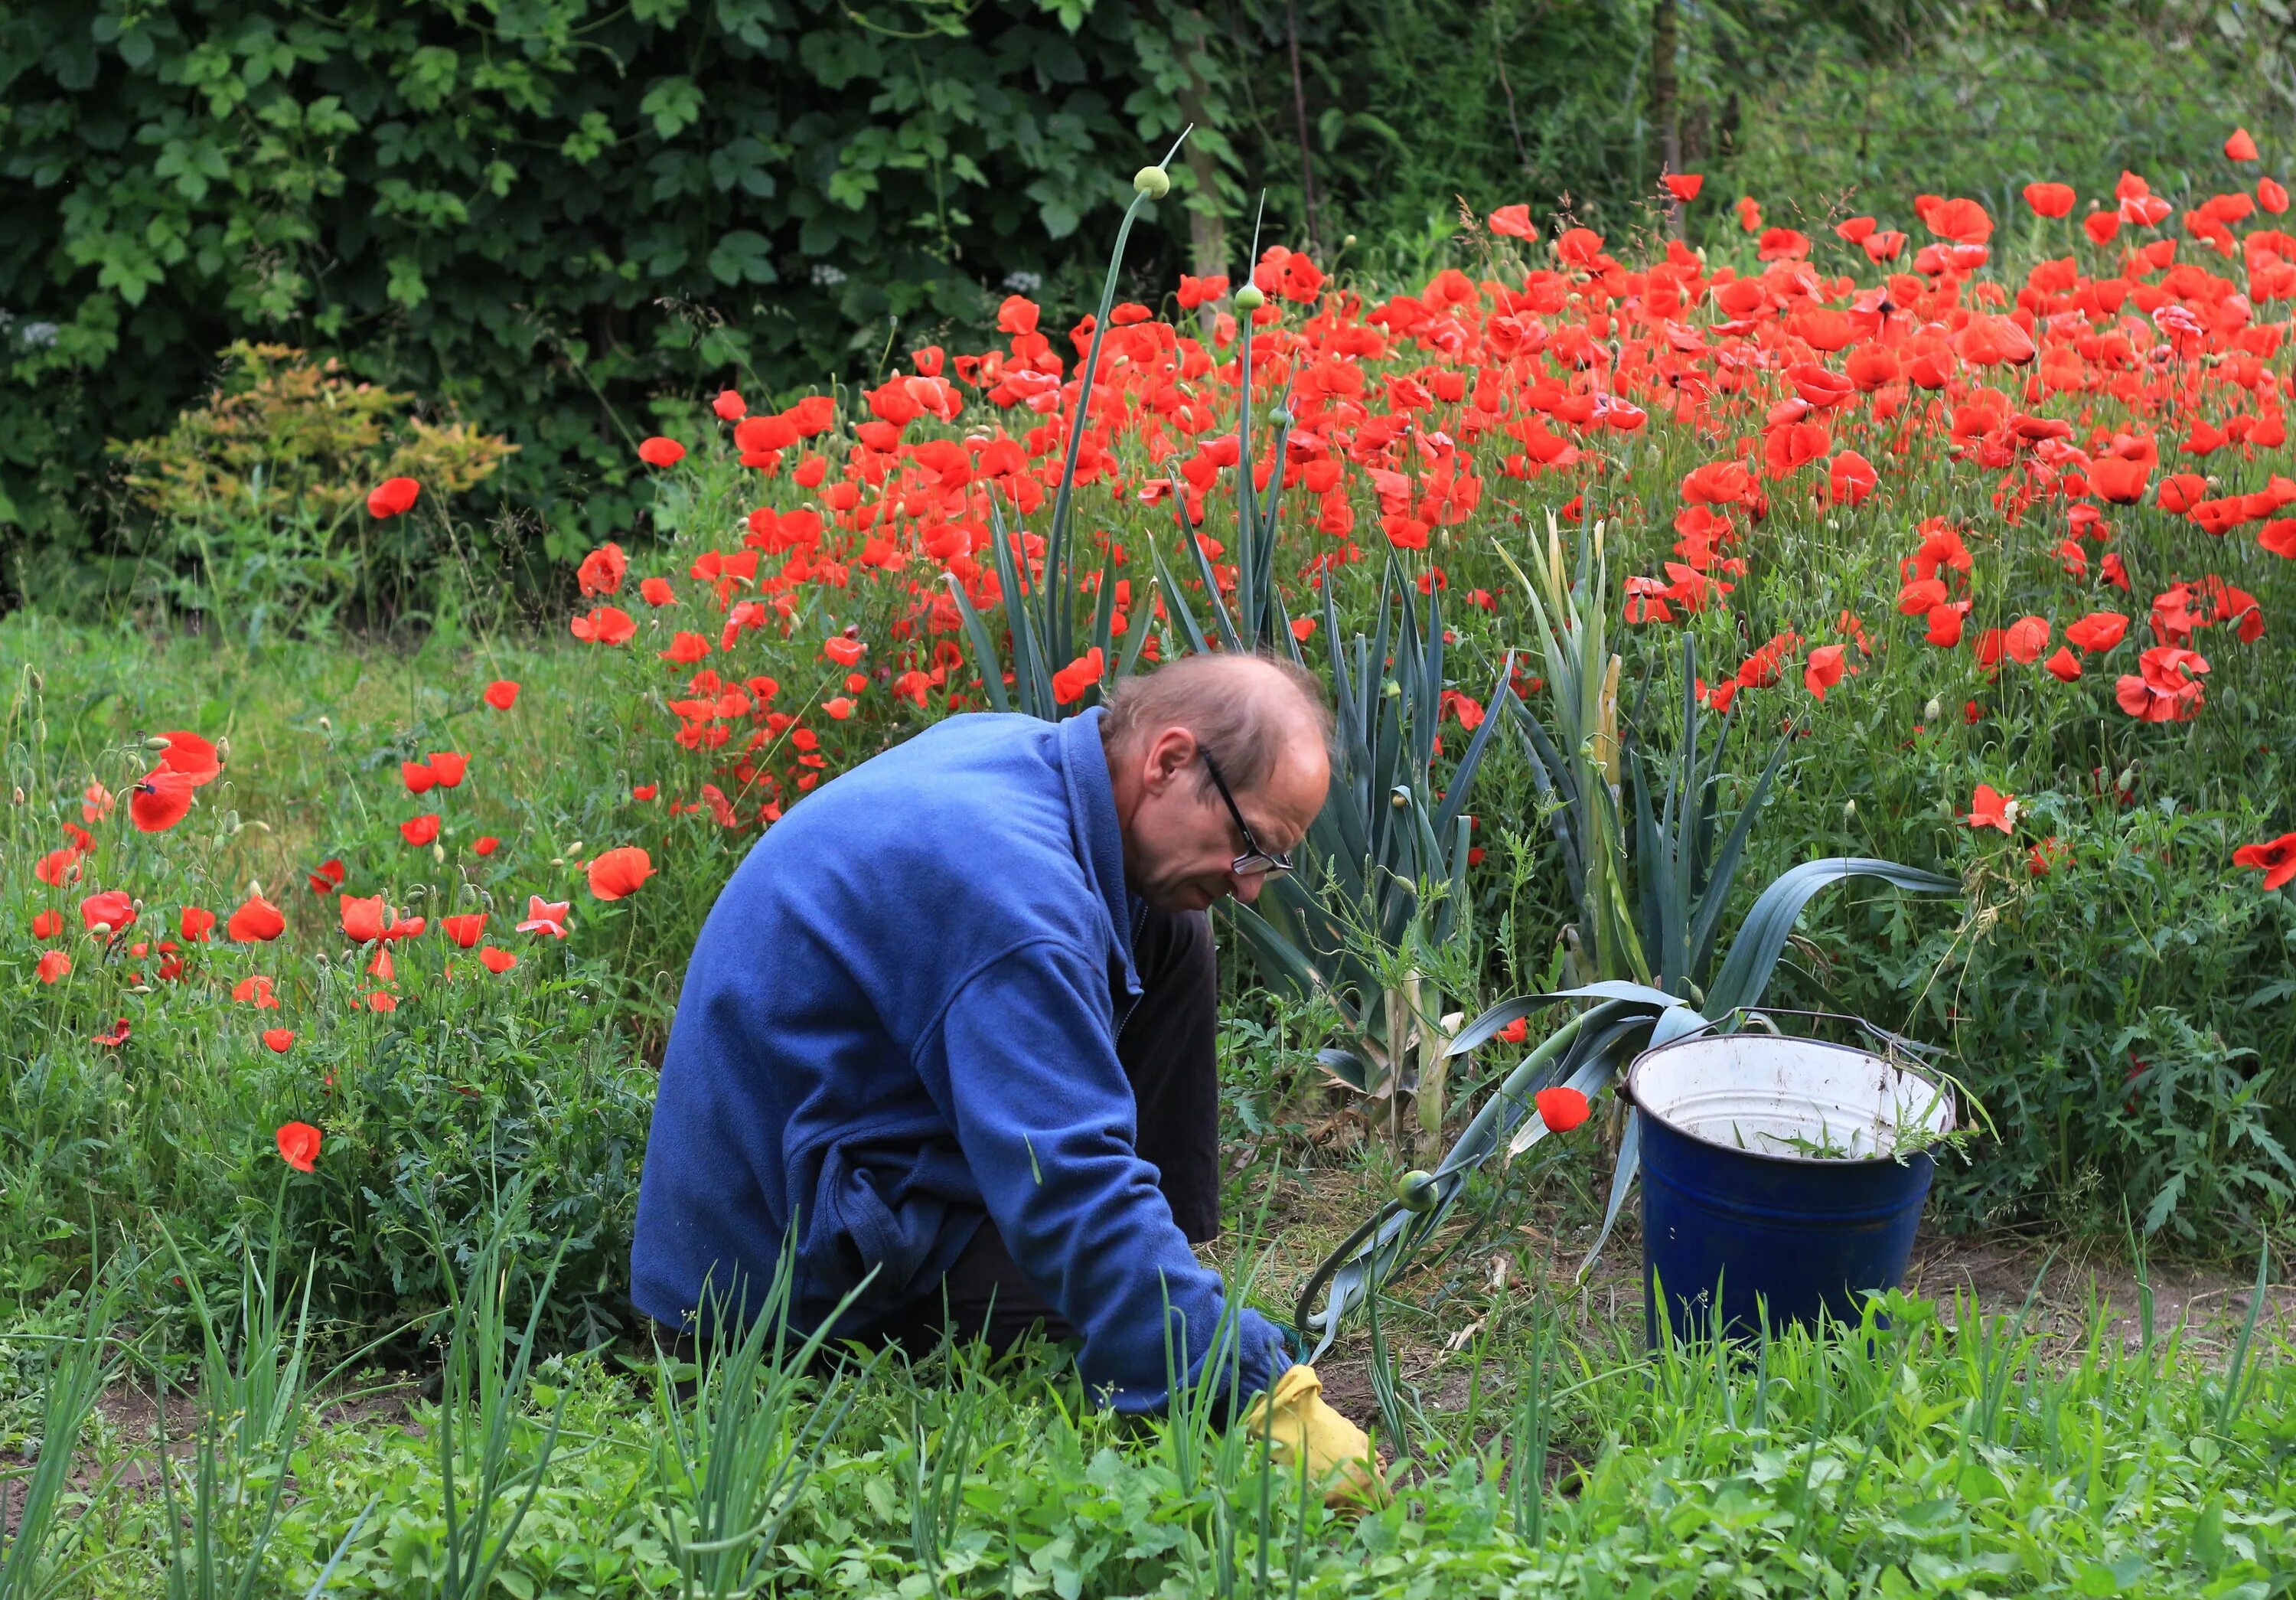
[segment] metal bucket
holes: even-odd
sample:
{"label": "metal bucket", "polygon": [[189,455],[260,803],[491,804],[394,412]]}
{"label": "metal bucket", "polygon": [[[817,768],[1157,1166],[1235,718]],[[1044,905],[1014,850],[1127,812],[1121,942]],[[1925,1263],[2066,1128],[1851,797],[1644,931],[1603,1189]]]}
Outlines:
{"label": "metal bucket", "polygon": [[1655,1346],[1660,1295],[1676,1336],[1750,1336],[1759,1325],[1814,1325],[1823,1313],[1855,1325],[1865,1292],[1895,1288],[1902,1280],[1935,1166],[1921,1148],[1955,1126],[1951,1099],[1939,1086],[1876,1054],[1825,1042],[1758,1033],[1695,1036],[1644,1053],[1628,1070],[1625,1095],[1640,1114],[1646,1333]]}

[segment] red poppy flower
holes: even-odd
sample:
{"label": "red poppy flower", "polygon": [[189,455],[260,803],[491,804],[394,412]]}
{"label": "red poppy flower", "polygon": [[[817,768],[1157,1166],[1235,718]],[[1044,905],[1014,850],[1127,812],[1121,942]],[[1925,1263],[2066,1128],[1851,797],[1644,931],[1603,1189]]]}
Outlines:
{"label": "red poppy flower", "polygon": [[378,1014],[396,1012],[398,1003],[396,997],[385,991],[377,990],[366,997],[365,1004],[368,1010]]}
{"label": "red poppy flower", "polygon": [[410,792],[417,795],[426,792],[435,786],[438,781],[437,773],[425,762],[409,760],[401,762],[402,781]]}
{"label": "red poppy flower", "polygon": [[1662,176],[1661,183],[1672,199],[1686,204],[1696,200],[1702,187],[1702,174],[1668,174]]}
{"label": "red poppy flower", "polygon": [[77,882],[80,874],[80,850],[68,846],[48,852],[37,859],[33,869],[36,879],[53,887],[63,887],[67,882]]}
{"label": "red poppy flower", "polygon": [[746,415],[747,408],[742,396],[731,388],[720,392],[712,402],[712,409],[720,419],[728,422],[737,422]]}
{"label": "red poppy flower", "polygon": [[103,1047],[116,1048],[124,1044],[130,1036],[131,1029],[128,1020],[123,1017],[117,1019],[111,1030],[107,1032],[91,1036],[91,1042]]}
{"label": "red poppy flower", "polygon": [[1805,668],[1805,686],[1817,700],[1824,701],[1827,689],[1840,683],[1844,672],[1844,647],[1840,645],[1824,645],[1810,651]]}
{"label": "red poppy flower", "polygon": [[823,655],[837,665],[849,668],[857,665],[866,652],[867,645],[861,641],[840,636],[825,640],[821,649]]}
{"label": "red poppy flower", "polygon": [[473,841],[472,847],[473,853],[482,857],[491,856],[498,848],[501,841],[496,836],[484,835]]}
{"label": "red poppy flower", "polygon": [[1528,204],[1516,204],[1500,208],[1489,215],[1488,225],[1493,233],[1527,240],[1537,238],[1538,230],[1529,215]]}
{"label": "red poppy flower", "polygon": [[2149,470],[2144,463],[2125,460],[2116,456],[2104,456],[2095,461],[2089,469],[2088,477],[2091,487],[2100,497],[2116,504],[2136,504],[2143,498],[2149,479]]}
{"label": "red poppy flower", "polygon": [[619,593],[626,576],[628,564],[627,555],[618,543],[609,542],[586,555],[576,570],[579,592],[585,597]]}
{"label": "red poppy flower", "polygon": [[226,936],[235,942],[265,942],[276,939],[283,931],[284,919],[281,910],[258,893],[253,893],[232,914],[226,924]]}
{"label": "red poppy flower", "polygon": [[693,632],[681,630],[675,633],[669,648],[658,652],[660,659],[681,665],[691,665],[698,662],[710,653],[710,645],[703,636]]}
{"label": "red poppy flower", "polygon": [[657,576],[644,578],[639,585],[640,596],[652,606],[660,607],[672,603],[675,597],[671,585],[664,578]]}
{"label": "red poppy flower", "polygon": [[232,997],[236,1002],[250,1004],[258,1009],[277,1009],[279,1004],[275,995],[273,980],[267,976],[258,974],[241,979],[233,988]]}
{"label": "red poppy flower", "polygon": [[1980,784],[1976,788],[1965,824],[1972,828],[1992,827],[2005,834],[2013,831],[2016,803],[2013,797],[1999,793],[1989,785]]}
{"label": "red poppy flower", "polygon": [[569,936],[564,922],[570,907],[570,902],[545,902],[538,896],[530,895],[527,917],[517,924],[515,931],[521,932],[542,932],[562,940]]}
{"label": "red poppy flower", "polygon": [[514,680],[496,680],[488,684],[482,694],[483,702],[496,711],[507,711],[514,706],[521,686]]}
{"label": "red poppy flower", "polygon": [[467,772],[468,756],[452,751],[434,751],[428,754],[426,763],[431,770],[439,785],[447,789],[458,788]]}
{"label": "red poppy flower", "polygon": [[50,950],[42,953],[35,967],[40,982],[53,985],[70,973],[72,968],[70,959],[62,951]]}
{"label": "red poppy flower", "polygon": [[2071,185],[2052,182],[2027,183],[2022,191],[2023,199],[2036,215],[2049,218],[2061,218],[2070,214],[2077,197]]}
{"label": "red poppy flower", "polygon": [[155,735],[167,743],[160,753],[160,766],[181,774],[195,787],[202,786],[220,775],[220,757],[217,746],[198,734],[179,730]]}
{"label": "red poppy flower", "polygon": [[2123,614],[2110,611],[2095,611],[2067,626],[2064,636],[2072,645],[2088,653],[2103,653],[2115,647],[2126,635],[2129,619]]}
{"label": "red poppy flower", "polygon": [[1103,654],[1099,646],[1095,646],[1053,675],[1053,688],[1057,704],[1069,704],[1079,700],[1088,690],[1099,683],[1104,672]]}
{"label": "red poppy flower", "polygon": [[320,1152],[324,1136],[319,1128],[303,1121],[290,1121],[279,1127],[275,1134],[275,1145],[282,1158],[291,1169],[307,1173],[315,1171],[316,1159]]}
{"label": "red poppy flower", "polygon": [[130,797],[130,815],[136,828],[148,833],[167,831],[183,820],[191,808],[196,786],[193,780],[181,772],[162,767],[146,775],[135,786]]}
{"label": "red poppy flower", "polygon": [[179,909],[179,933],[185,941],[207,942],[217,919],[213,912],[199,907],[184,907]]}
{"label": "red poppy flower", "polygon": [[83,898],[78,908],[85,926],[89,931],[116,934],[135,922],[137,915],[131,897],[124,890],[116,890],[94,893]]}
{"label": "red poppy flower", "polygon": [[467,949],[474,947],[482,936],[487,919],[485,912],[446,915],[440,919],[442,930],[460,948]]}
{"label": "red poppy flower", "polygon": [[663,436],[652,436],[643,441],[637,450],[641,460],[650,465],[659,468],[666,468],[676,465],[686,454],[685,447],[676,441]]}
{"label": "red poppy flower", "polygon": [[265,1046],[276,1054],[285,1054],[291,1047],[295,1038],[294,1030],[283,1028],[274,1028],[264,1030],[260,1037]]}
{"label": "red poppy flower", "polygon": [[854,702],[846,696],[837,696],[822,702],[822,709],[834,720],[841,721],[849,718],[857,709]]}
{"label": "red poppy flower", "polygon": [[342,931],[356,944],[380,940],[385,934],[387,909],[383,898],[380,895],[363,898],[344,895],[338,898]]}
{"label": "red poppy flower", "polygon": [[2296,878],[2296,833],[2290,833],[2270,841],[2244,845],[2235,849],[2232,861],[2238,866],[2262,870],[2267,874],[2262,887],[2268,891],[2276,891]]}
{"label": "red poppy flower", "polygon": [[647,851],[637,847],[625,846],[603,851],[588,865],[588,882],[594,895],[601,900],[612,901],[634,893],[654,872]]}
{"label": "red poppy flower", "polygon": [[408,844],[417,847],[430,844],[437,839],[441,825],[441,817],[437,814],[422,814],[403,822],[398,829]]}
{"label": "red poppy flower", "polygon": [[2069,647],[2062,646],[2044,663],[2045,669],[2062,682],[2072,682],[2081,676],[2082,669],[2079,659]]}
{"label": "red poppy flower", "polygon": [[412,509],[419,498],[420,486],[415,479],[406,477],[394,477],[386,480],[369,493],[366,504],[370,515],[379,520],[387,520],[405,513]]}
{"label": "red poppy flower", "polygon": [[2225,142],[2224,152],[2227,159],[2239,162],[2251,162],[2260,160],[2260,153],[2254,139],[2244,127],[2236,127]]}
{"label": "red poppy flower", "polygon": [[1844,450],[1834,457],[1829,468],[1829,490],[1833,503],[1854,507],[1864,503],[1878,488],[1878,472],[1867,459],[1856,451]]}
{"label": "red poppy flower", "polygon": [[62,913],[50,907],[35,914],[29,924],[34,938],[44,940],[54,938],[62,933],[64,925]]}
{"label": "red poppy flower", "polygon": [[585,616],[573,618],[569,625],[575,638],[606,645],[619,645],[627,643],[636,633],[636,622],[627,613],[616,607],[601,605]]}
{"label": "red poppy flower", "polygon": [[1587,1096],[1579,1090],[1567,1087],[1555,1087],[1538,1091],[1534,1097],[1537,1112],[1550,1131],[1557,1134],[1567,1133],[1587,1120],[1590,1109]]}
{"label": "red poppy flower", "polygon": [[479,957],[482,964],[490,972],[498,975],[509,971],[517,964],[518,958],[514,954],[488,945],[480,950]]}

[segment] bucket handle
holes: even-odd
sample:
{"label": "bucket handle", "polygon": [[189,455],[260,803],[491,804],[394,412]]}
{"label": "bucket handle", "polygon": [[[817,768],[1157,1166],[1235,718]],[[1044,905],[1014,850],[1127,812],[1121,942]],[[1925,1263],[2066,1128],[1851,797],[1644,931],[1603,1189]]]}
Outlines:
{"label": "bucket handle", "polygon": [[1775,1037],[1787,1037],[1774,1019],[1783,1016],[1850,1023],[1863,1031],[1874,1042],[1882,1046],[1885,1057],[1900,1052],[1923,1062],[1932,1062],[1946,1053],[1940,1046],[1923,1044],[1860,1017],[1819,1010],[1741,1005],[1669,1042],[1677,1043],[1714,1031],[1734,1018],[1742,1017],[1748,1023],[1758,1023]]}

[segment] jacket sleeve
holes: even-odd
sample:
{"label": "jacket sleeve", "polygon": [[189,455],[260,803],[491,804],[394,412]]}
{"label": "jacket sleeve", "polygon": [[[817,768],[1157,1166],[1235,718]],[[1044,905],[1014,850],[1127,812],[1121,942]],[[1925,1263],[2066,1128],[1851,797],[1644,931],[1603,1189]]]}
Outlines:
{"label": "jacket sleeve", "polygon": [[939,1033],[939,1048],[920,1051],[919,1070],[951,1123],[990,1214],[1015,1262],[1085,1340],[1079,1365],[1087,1382],[1120,1411],[1155,1411],[1166,1404],[1169,1374],[1177,1368],[1190,1383],[1202,1379],[1208,1358],[1221,1358],[1215,1381],[1223,1392],[1234,1375],[1240,1398],[1265,1389],[1289,1363],[1280,1334],[1264,1317],[1239,1307],[1230,1318],[1220,1277],[1198,1262],[1157,1186],[1155,1170],[1136,1155],[1135,1098],[1114,1051],[1104,973],[1064,944],[1038,942],[1004,955],[975,972],[949,1001]]}

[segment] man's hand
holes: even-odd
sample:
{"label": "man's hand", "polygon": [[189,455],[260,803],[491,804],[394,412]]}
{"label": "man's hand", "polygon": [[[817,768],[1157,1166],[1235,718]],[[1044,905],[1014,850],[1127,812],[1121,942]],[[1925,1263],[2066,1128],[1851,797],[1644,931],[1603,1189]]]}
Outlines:
{"label": "man's hand", "polygon": [[1256,1400],[1244,1419],[1253,1436],[1269,1438],[1273,1462],[1296,1468],[1304,1459],[1310,1480],[1324,1491],[1326,1506],[1357,1509],[1385,1503],[1387,1485],[1364,1432],[1322,1400],[1320,1379],[1311,1366],[1294,1365],[1279,1376],[1272,1391]]}

